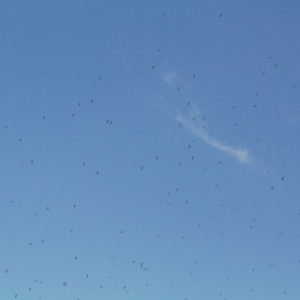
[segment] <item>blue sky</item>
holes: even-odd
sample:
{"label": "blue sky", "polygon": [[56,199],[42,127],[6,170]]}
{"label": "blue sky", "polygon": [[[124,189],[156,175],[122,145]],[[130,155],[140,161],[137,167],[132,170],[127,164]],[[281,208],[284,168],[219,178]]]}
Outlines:
{"label": "blue sky", "polygon": [[300,251],[299,151],[300,75],[300,5],[297,1],[10,1],[0,1],[1,40],[0,137],[1,150],[0,201],[1,218],[0,223],[0,294],[2,299],[156,299],[220,299],[225,300],[278,299],[300,299]]}

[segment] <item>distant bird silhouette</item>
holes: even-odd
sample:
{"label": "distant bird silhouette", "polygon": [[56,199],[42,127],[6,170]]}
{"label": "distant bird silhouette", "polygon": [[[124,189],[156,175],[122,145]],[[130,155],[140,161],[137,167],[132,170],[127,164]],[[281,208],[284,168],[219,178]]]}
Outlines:
{"label": "distant bird silhouette", "polygon": [[154,69],[154,65],[153,64],[152,69]]}
{"label": "distant bird silhouette", "polygon": [[194,78],[197,76],[194,74],[193,77]]}
{"label": "distant bird silhouette", "polygon": [[220,14],[219,17],[222,17],[222,14]]}

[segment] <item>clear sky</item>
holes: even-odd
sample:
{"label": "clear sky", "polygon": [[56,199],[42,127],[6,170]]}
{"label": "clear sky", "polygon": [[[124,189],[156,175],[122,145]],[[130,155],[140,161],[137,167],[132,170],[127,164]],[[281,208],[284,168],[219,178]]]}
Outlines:
{"label": "clear sky", "polygon": [[300,1],[102,1],[0,1],[0,146],[0,299],[91,300],[105,299],[182,300],[214,299],[223,300],[280,299],[300,300],[300,155]]}

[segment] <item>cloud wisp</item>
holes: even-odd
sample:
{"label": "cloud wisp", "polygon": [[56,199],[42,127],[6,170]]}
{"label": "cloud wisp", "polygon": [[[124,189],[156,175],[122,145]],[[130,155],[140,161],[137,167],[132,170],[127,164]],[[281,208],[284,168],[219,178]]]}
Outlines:
{"label": "cloud wisp", "polygon": [[164,84],[165,83],[169,85],[174,85],[176,81],[178,78],[175,72],[169,71],[165,73],[163,77]]}
{"label": "cloud wisp", "polygon": [[[177,113],[176,120],[185,126],[189,132],[200,138],[206,143],[211,146],[225,153],[230,155],[240,162],[243,163],[249,163],[251,162],[251,158],[249,153],[248,150],[233,146],[227,145],[215,139],[210,137],[207,132],[203,129],[203,127],[198,126],[188,118],[184,117],[181,113]],[[198,110],[195,106],[194,109],[197,114]]]}

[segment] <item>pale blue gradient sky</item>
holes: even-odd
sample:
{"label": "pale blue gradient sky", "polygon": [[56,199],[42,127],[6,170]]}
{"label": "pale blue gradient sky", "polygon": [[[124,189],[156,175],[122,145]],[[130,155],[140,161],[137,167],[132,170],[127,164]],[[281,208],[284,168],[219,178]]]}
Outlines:
{"label": "pale blue gradient sky", "polygon": [[120,299],[169,300],[180,299],[264,300],[300,299],[300,251],[299,151],[300,77],[300,5],[298,1],[17,1],[1,1],[0,6],[1,49],[0,94],[0,168],[0,196],[0,293],[1,299],[67,299]]}

